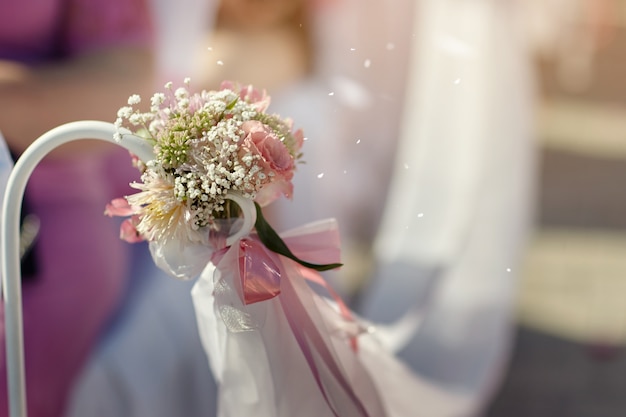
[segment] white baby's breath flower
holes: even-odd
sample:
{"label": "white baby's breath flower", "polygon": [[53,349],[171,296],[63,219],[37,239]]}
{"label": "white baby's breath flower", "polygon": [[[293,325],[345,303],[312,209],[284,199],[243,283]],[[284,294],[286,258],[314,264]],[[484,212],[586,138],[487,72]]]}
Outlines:
{"label": "white baby's breath flower", "polygon": [[178,88],[177,88],[174,94],[177,99],[180,100],[183,98],[189,97],[188,96],[188,92],[186,88],[180,87]]}
{"label": "white baby's breath flower", "polygon": [[139,95],[135,94],[134,94],[130,96],[128,100],[128,105],[132,106],[135,105],[139,104],[141,102],[141,98]]}
{"label": "white baby's breath flower", "polygon": [[141,124],[143,119],[141,114],[135,113],[131,115],[130,116],[128,119],[131,124],[136,125]]}
{"label": "white baby's breath flower", "polygon": [[185,109],[189,107],[190,101],[188,98],[181,98],[178,103],[178,108],[183,109]]}
{"label": "white baby's breath flower", "polygon": [[[128,106],[121,107],[117,114],[115,140],[121,140],[126,128],[136,136],[147,139],[154,147],[155,160],[137,166],[143,171],[141,182],[132,184],[139,192],[128,197],[129,204],[136,209],[137,233],[149,241],[172,239],[195,242],[207,233],[201,229],[213,226],[216,219],[227,217],[232,213],[225,207],[225,197],[229,191],[238,191],[246,198],[254,199],[264,186],[277,180],[290,181],[292,173],[284,172],[276,173],[265,158],[272,158],[283,144],[289,151],[280,153],[283,162],[285,154],[296,160],[301,140],[291,134],[291,122],[265,113],[268,101],[265,95],[251,88],[241,89],[237,86],[192,94],[184,87],[173,90],[173,83],[169,82],[165,85],[166,93],[155,93],[150,100],[150,111],[142,112],[137,107],[141,100],[137,94],[128,98]],[[252,142],[248,136],[250,120],[264,127],[254,132],[264,135],[264,128],[270,139],[261,137],[259,142]],[[187,88],[191,83],[187,77],[183,82]],[[270,144],[265,147],[266,139]]]}
{"label": "white baby's breath flower", "polygon": [[150,111],[154,111],[158,110],[158,106],[159,106],[165,102],[165,95],[162,93],[155,93],[151,98],[151,106],[152,110]]}
{"label": "white baby's breath flower", "polygon": [[133,112],[133,108],[129,106],[125,106],[123,107],[122,107],[118,110],[117,115],[118,118],[127,119]]}

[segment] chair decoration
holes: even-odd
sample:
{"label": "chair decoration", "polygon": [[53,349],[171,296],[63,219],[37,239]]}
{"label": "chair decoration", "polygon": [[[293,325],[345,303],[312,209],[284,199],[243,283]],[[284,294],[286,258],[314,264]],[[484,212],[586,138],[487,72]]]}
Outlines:
{"label": "chair decoration", "polygon": [[165,93],[156,93],[151,99],[149,112],[140,111],[141,98],[135,95],[119,111],[116,123],[85,121],[61,126],[40,137],[19,159],[9,179],[3,209],[2,270],[5,305],[11,417],[26,417],[20,278],[17,252],[19,208],[29,174],[45,154],[65,142],[86,137],[112,141],[129,150],[141,174],[141,181],[130,185],[139,192],[113,200],[105,209],[106,215],[127,217],[121,224],[120,237],[129,242],[148,241],[155,264],[177,279],[196,279],[192,294],[200,336],[218,386],[218,416],[303,417],[413,417],[420,414],[419,396],[426,396],[440,404],[446,404],[445,395],[409,371],[387,348],[382,331],[353,315],[319,272],[341,267],[337,223],[332,219],[318,221],[278,235],[264,217],[264,208],[281,196],[290,197],[293,192],[292,181],[305,139],[302,131],[294,130],[292,121],[267,113],[270,97],[252,87],[225,82],[218,91],[189,92],[189,79],[184,86],[176,89],[168,82]]}

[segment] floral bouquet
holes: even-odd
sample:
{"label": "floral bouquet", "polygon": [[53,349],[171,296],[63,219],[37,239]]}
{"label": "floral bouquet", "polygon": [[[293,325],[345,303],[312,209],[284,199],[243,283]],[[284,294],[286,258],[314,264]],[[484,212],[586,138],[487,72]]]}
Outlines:
{"label": "floral bouquet", "polygon": [[[219,90],[190,94],[187,79],[184,86],[175,90],[168,83],[166,92],[152,96],[150,111],[138,110],[139,96],[131,96],[127,105],[118,111],[117,140],[127,133],[144,138],[153,146],[154,160],[133,159],[141,174],[141,182],[130,184],[139,192],[110,202],[105,211],[109,215],[127,216],[121,227],[121,237],[130,242],[147,240],[155,263],[175,278],[196,280],[192,293],[201,338],[219,388],[218,416],[302,417],[415,416],[416,379],[383,346],[370,325],[356,318],[326,283],[318,271],[340,267],[339,238],[336,222],[332,219],[318,222],[278,235],[264,218],[262,209],[281,196],[290,197],[293,191],[292,180],[304,138],[300,130],[294,130],[290,120],[267,113],[271,98],[251,87],[225,82]],[[330,297],[323,297],[311,285],[321,286]]]}

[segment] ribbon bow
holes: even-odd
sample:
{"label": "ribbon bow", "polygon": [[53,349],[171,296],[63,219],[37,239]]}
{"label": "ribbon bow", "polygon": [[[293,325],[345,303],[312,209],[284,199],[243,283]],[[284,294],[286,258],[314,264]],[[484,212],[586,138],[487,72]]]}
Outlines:
{"label": "ribbon bow", "polygon": [[[287,255],[275,251],[276,246],[268,247],[267,236],[263,237],[263,225],[257,231],[214,254],[212,261],[216,270],[214,294],[217,310],[228,329],[236,333],[261,328],[266,313],[261,302],[276,298],[290,329],[327,404],[335,416],[345,415],[341,410],[350,410],[350,415],[371,416],[351,385],[347,372],[336,353],[330,338],[328,325],[314,300],[311,289],[305,289],[304,280],[321,285],[330,294],[339,310],[338,329],[345,331],[355,354],[357,350],[356,336],[362,331],[345,304],[317,271],[339,266],[340,247],[338,227],[334,218],[306,225],[276,237],[280,240],[279,247],[287,248]],[[299,257],[319,263],[315,264],[301,261]],[[375,393],[373,386],[368,388],[370,393]]]}
{"label": "ribbon bow", "polygon": [[[213,255],[212,262],[218,266],[225,252],[237,247],[238,253],[238,272],[241,292],[240,296],[243,304],[248,305],[274,298],[281,293],[281,262],[279,255],[284,256],[296,262],[301,273],[306,279],[323,287],[335,301],[344,317],[351,319],[351,315],[346,305],[332,288],[316,271],[324,271],[340,267],[340,241],[337,223],[334,219],[324,220],[306,225],[288,232],[281,238],[264,219],[260,210],[257,205],[257,220],[255,226],[257,232],[241,239],[229,248],[225,248]],[[302,257],[313,262],[302,261]]]}

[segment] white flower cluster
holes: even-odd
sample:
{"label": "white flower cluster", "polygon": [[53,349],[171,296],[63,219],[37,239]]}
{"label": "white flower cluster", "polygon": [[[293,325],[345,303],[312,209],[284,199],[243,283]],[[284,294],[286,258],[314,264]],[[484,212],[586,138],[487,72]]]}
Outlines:
{"label": "white flower cluster", "polygon": [[[131,186],[141,191],[126,199],[135,210],[138,220],[136,227],[139,234],[150,240],[174,237],[197,240],[196,232],[213,223],[216,218],[226,218],[236,215],[225,196],[227,192],[236,191],[247,198],[254,199],[260,190],[277,179],[290,180],[293,161],[297,159],[300,143],[292,133],[290,121],[265,113],[270,98],[249,87],[243,88],[230,84],[217,91],[204,91],[191,95],[186,87],[174,89],[170,82],[166,86],[167,93],[156,93],[151,98],[149,111],[143,112],[137,108],[142,100],[136,95],[129,97],[128,105],[119,109],[115,124],[118,128],[116,139],[121,139],[124,129],[151,142],[153,146],[155,159],[143,165],[142,182]],[[292,161],[285,166],[283,151]],[[279,164],[272,159],[276,154],[280,157]],[[181,231],[186,236],[178,236]]]}

